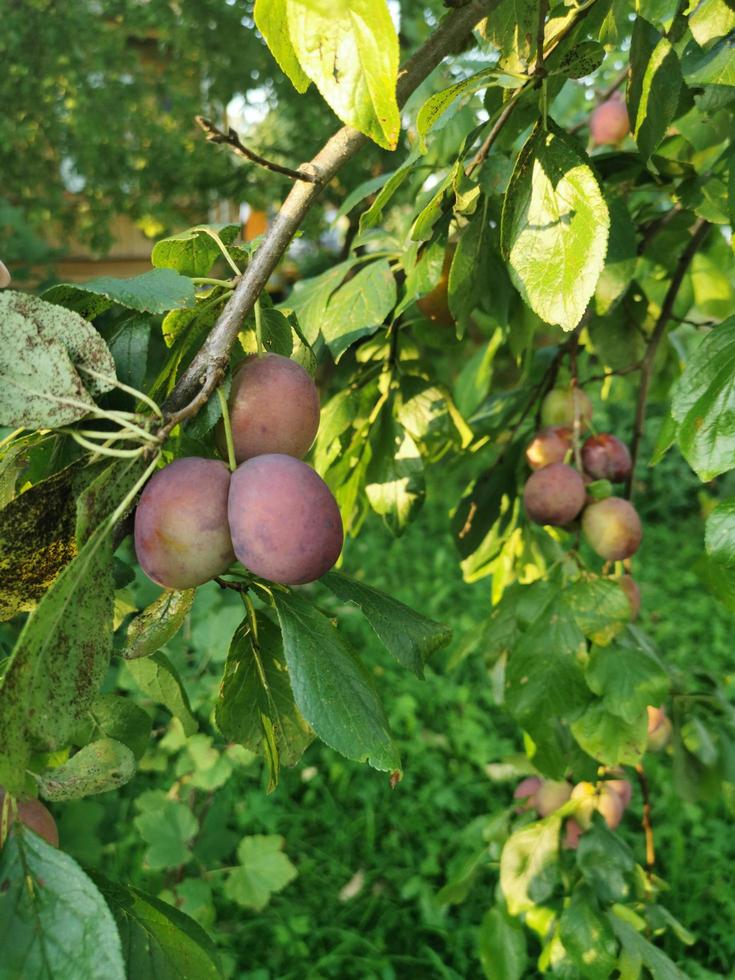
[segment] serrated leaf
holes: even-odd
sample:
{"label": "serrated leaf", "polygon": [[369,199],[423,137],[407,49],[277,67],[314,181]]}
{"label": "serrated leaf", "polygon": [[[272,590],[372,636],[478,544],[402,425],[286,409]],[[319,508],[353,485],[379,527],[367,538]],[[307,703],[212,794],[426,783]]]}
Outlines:
{"label": "serrated leaf", "polygon": [[615,933],[625,949],[642,962],[650,971],[653,980],[687,980],[686,976],[667,955],[638,933],[630,924],[619,917],[614,910],[609,910],[606,915]]}
{"label": "serrated leaf", "polygon": [[157,651],[176,635],[190,611],[196,594],[195,588],[186,591],[165,590],[150,605],[131,621],[128,627],[123,655],[126,659],[131,660],[149,656]]}
{"label": "serrated leaf", "polygon": [[198,820],[185,804],[175,800],[166,798],[161,798],[155,807],[147,808],[134,819],[134,824],[144,841],[149,845],[145,855],[145,863],[153,870],[181,867],[191,859],[191,842],[198,830]]}
{"label": "serrated leaf", "polygon": [[592,691],[604,699],[606,708],[627,723],[633,724],[642,717],[648,704],[659,704],[669,691],[669,679],[663,665],[651,646],[637,640],[640,635],[628,630],[609,646],[592,647],[585,676]]}
{"label": "serrated leaf", "polygon": [[50,801],[62,801],[81,798],[115,789],[129,781],[136,772],[135,758],[132,752],[126,745],[112,738],[104,738],[84,746],[65,763],[36,777],[41,796]]}
{"label": "serrated leaf", "polygon": [[90,715],[98,731],[106,737],[120,741],[130,749],[136,759],[140,759],[149,745],[152,723],[150,716],[131,699],[114,694],[101,694],[96,697],[90,709]]}
{"label": "serrated leaf", "polygon": [[152,323],[150,318],[133,315],[124,321],[109,342],[109,348],[114,360],[118,379],[122,383],[140,390],[143,386],[147,371],[149,345]]}
{"label": "serrated leaf", "polygon": [[419,149],[422,154],[426,152],[425,136],[436,124],[442,116],[460,96],[468,97],[494,83],[499,73],[496,68],[487,68],[430,96],[421,107],[416,117],[416,126],[419,138]]}
{"label": "serrated leaf", "polygon": [[630,60],[631,66],[631,76],[627,94],[627,102],[632,132],[644,161],[648,160],[661,142],[670,124],[676,115],[682,83],[682,73],[677,54],[668,39],[660,35],[656,28],[641,17],[637,17],[633,29]]}
{"label": "serrated leaf", "polygon": [[375,426],[370,433],[372,456],[365,475],[365,493],[372,509],[383,518],[385,524],[394,535],[400,536],[419,511],[424,501],[426,492],[424,466],[415,442],[393,414],[393,407],[390,402],[385,405]]}
{"label": "serrated leaf", "polygon": [[732,468],[735,455],[735,317],[731,317],[706,335],[690,357],[683,374],[674,387],[671,408],[673,417],[678,424],[677,440],[685,459],[704,483]]}
{"label": "serrated leaf", "polygon": [[297,877],[297,870],[283,851],[285,839],[278,835],[256,835],[242,838],[237,850],[239,866],[229,873],[225,885],[225,893],[228,898],[243,907],[260,911],[267,905],[273,894],[281,891],[293,880]]}
{"label": "serrated leaf", "polygon": [[36,835],[18,826],[0,853],[0,947],[2,951],[1,976],[9,978],[30,978],[42,980],[126,980],[119,935],[112,915],[97,887],[71,858]]}
{"label": "serrated leaf", "polygon": [[452,634],[451,629],[424,616],[398,600],[368,585],[349,578],[332,570],[320,580],[342,601],[354,603],[362,612],[383,644],[398,662],[423,678],[423,665],[433,653],[444,647],[450,642]]}
{"label": "serrated leaf", "polygon": [[219,245],[205,229],[210,229],[216,233],[226,246],[230,244],[239,236],[241,228],[239,224],[196,226],[178,234],[156,242],[151,252],[151,263],[154,267],[172,269],[185,277],[203,277],[207,275],[215,261],[222,254]]}
{"label": "serrated leaf", "polygon": [[198,923],[178,909],[132,886],[112,882],[95,872],[92,878],[107,902],[117,923],[124,953],[128,977],[163,980],[218,980],[222,977],[217,950],[212,941]]}
{"label": "serrated leaf", "polygon": [[165,313],[170,310],[193,307],[195,300],[194,286],[190,279],[180,275],[172,269],[153,269],[138,276],[126,279],[100,277],[84,283],[62,284],[52,287],[43,296],[53,302],[73,302],[89,294],[104,301],[95,303],[94,311],[96,316],[114,304],[130,309],[156,314]]}
{"label": "serrated leaf", "polygon": [[277,626],[264,616],[259,616],[257,639],[253,636],[247,620],[238,627],[230,646],[215,711],[216,724],[225,738],[265,757],[269,772],[269,790],[278,784],[279,765],[294,766],[312,740],[313,734],[296,707],[285,662],[280,632]]}
{"label": "serrated leaf", "polygon": [[500,859],[500,885],[510,914],[516,916],[528,911],[550,897],[556,886],[558,879],[559,838],[561,819],[555,814],[543,820],[531,824],[512,834],[503,847]]}
{"label": "serrated leaf", "polygon": [[317,276],[297,282],[289,295],[285,305],[295,311],[307,341],[312,344],[317,340],[324,322],[325,314],[330,298],[348,273],[356,265],[357,259],[347,259]]}
{"label": "serrated leaf", "polygon": [[692,48],[687,50],[682,60],[681,70],[688,85],[693,86],[702,85],[735,86],[735,41],[731,38],[723,38],[705,52]]}
{"label": "serrated leaf", "polygon": [[508,262],[512,281],[532,310],[546,322],[571,330],[578,324],[596,287],[606,256],[609,225],[608,209],[593,172],[572,141],[553,125],[547,132],[537,126],[521,151],[504,201],[501,232],[503,250]]}
{"label": "serrated leaf", "polygon": [[[607,709],[608,699],[595,701],[586,708],[582,715],[571,724],[571,731],[580,747],[590,756],[608,766],[635,765],[639,763],[645,751],[647,736],[647,717],[645,711],[631,721],[627,721],[618,714]],[[605,648],[606,653],[614,652],[609,648]]]}
{"label": "serrated leaf", "polygon": [[688,25],[694,38],[701,47],[705,47],[710,41],[726,36],[735,29],[735,9],[725,0],[701,0],[688,18]]}
{"label": "serrated leaf", "polygon": [[188,697],[177,671],[163,652],[158,651],[143,659],[126,660],[127,667],[138,685],[152,700],[162,705],[173,715],[181,721],[185,734],[190,735],[197,731],[198,723],[192,713]]}
{"label": "serrated leaf", "polygon": [[538,0],[503,0],[493,9],[491,14],[484,23],[484,35],[486,40],[500,51],[500,66],[512,71],[525,72],[530,68],[535,57],[538,28]]}
{"label": "serrated leaf", "polygon": [[265,39],[268,46],[279,66],[289,79],[299,93],[304,93],[310,84],[309,79],[302,69],[290,39],[288,24],[288,0],[256,0],[254,7],[254,18],[257,27]]}
{"label": "serrated leaf", "polygon": [[608,643],[626,624],[630,619],[630,602],[618,582],[597,577],[580,577],[563,593],[563,602],[570,610],[578,626],[586,636],[601,645]]}
{"label": "serrated leaf", "polygon": [[[0,321],[3,325],[3,341],[0,347],[0,425],[33,429],[58,427],[82,419],[94,406],[93,397],[112,389],[115,378],[115,364],[107,345],[91,324],[74,312],[27,294],[4,290],[0,294]],[[92,371],[108,380],[100,381],[86,371]]]}
{"label": "serrated leaf", "polygon": [[404,164],[394,172],[383,176],[387,178],[377,194],[370,207],[360,216],[359,227],[360,236],[368,230],[381,224],[385,207],[413,170],[419,155],[418,150],[412,150]]}
{"label": "serrated leaf", "polygon": [[322,317],[321,332],[333,357],[337,360],[356,341],[375,332],[395,306],[397,295],[396,284],[387,259],[379,259],[367,265],[331,294]]}
{"label": "serrated leaf", "polygon": [[140,478],[139,460],[123,460],[115,465],[116,480],[108,483],[87,506],[100,519],[73,561],[68,564],[27,619],[0,684],[0,782],[11,790],[21,787],[32,747],[51,751],[69,743],[73,727],[84,717],[101,683],[108,665],[112,647],[113,590],[111,526],[106,518],[120,499],[125,497]]}
{"label": "serrated leaf", "polygon": [[375,690],[371,677],[347,642],[328,619],[299,594],[278,592],[274,596],[283,636],[284,650],[295,701],[302,715],[322,740],[348,758],[358,761],[366,761],[376,769],[391,771],[401,768],[399,754],[390,732],[384,710]]}
{"label": "serrated leaf", "polygon": [[398,39],[386,0],[328,0],[318,3],[313,0],[287,0],[288,35],[301,67],[342,122],[352,126],[383,147],[392,149],[396,148],[400,129],[400,118],[396,97],[396,88],[399,60]]}

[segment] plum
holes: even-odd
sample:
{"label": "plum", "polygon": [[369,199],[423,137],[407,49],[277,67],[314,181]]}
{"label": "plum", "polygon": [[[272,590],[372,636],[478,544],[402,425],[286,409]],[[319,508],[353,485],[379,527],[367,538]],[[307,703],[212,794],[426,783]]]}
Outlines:
{"label": "plum", "polygon": [[615,829],[621,821],[625,808],[622,797],[616,789],[610,785],[611,781],[602,783],[598,788],[588,782],[582,782],[573,787],[571,794],[571,799],[579,801],[579,807],[574,818],[583,831],[588,829],[592,821],[592,816],[595,811],[599,812],[610,829]]}
{"label": "plum", "polygon": [[524,801],[524,805],[521,809],[530,809],[535,807],[535,797],[542,784],[542,780],[536,776],[531,776],[525,778],[519,783],[514,792],[514,799]]}
{"label": "plum", "polygon": [[[16,819],[45,840],[54,847],[59,847],[59,837],[57,825],[49,810],[38,799],[31,799],[26,801],[18,801]],[[2,811],[5,794],[4,790],[0,787],[0,811]]]}
{"label": "plum", "polygon": [[136,554],[141,567],[148,577],[158,584],[171,589],[188,589],[199,585],[224,572],[235,559],[227,521],[227,504],[230,476],[227,466],[222,461],[193,457],[176,460],[155,473],[141,495],[135,514],[134,538]]}
{"label": "plum", "polygon": [[646,747],[647,751],[658,752],[665,748],[670,740],[672,733],[672,724],[670,719],[666,715],[663,707],[657,707],[650,705],[647,708],[648,722],[647,733],[648,735]]}
{"label": "plum", "polygon": [[228,517],[235,555],[250,572],[269,580],[285,585],[302,584],[318,579],[334,565],[340,554],[343,542],[343,528],[338,506],[328,487],[315,471],[305,463],[286,454],[266,454],[244,462],[232,475],[228,507]]}
{"label": "plum", "polygon": [[450,310],[448,300],[448,282],[452,262],[456,248],[455,243],[450,243],[445,252],[440,278],[434,287],[417,301],[417,306],[424,316],[430,320],[445,326],[452,326],[455,320]]}
{"label": "plum", "polygon": [[559,809],[571,796],[572,788],[571,784],[565,781],[544,780],[534,796],[534,807],[542,818]]}
{"label": "plum", "polygon": [[[300,458],[304,456],[314,441],[319,425],[320,413],[319,394],[313,379],[298,363],[278,354],[269,353],[250,356],[243,361],[234,374],[229,402],[230,417],[235,458],[238,463],[263,454],[281,453]],[[224,429],[221,422],[217,434],[217,442],[221,451],[226,452]]]}
{"label": "plum", "polygon": [[575,420],[575,412],[582,428],[588,427],[592,418],[592,404],[588,395],[581,389],[577,387],[571,387],[566,389],[556,388],[549,391],[543,400],[541,408],[541,420],[544,426],[556,426],[573,427]]}
{"label": "plum", "polygon": [[628,133],[630,129],[628,113],[622,96],[618,93],[614,93],[609,99],[596,107],[591,114],[590,118],[589,127],[592,140],[595,145],[606,145],[619,143]]}
{"label": "plum", "polygon": [[551,464],[564,462],[566,457],[572,446],[572,433],[570,428],[563,426],[548,426],[538,431],[528,446],[525,453],[527,462],[532,469],[537,470]]}
{"label": "plum", "polygon": [[639,613],[641,602],[641,596],[639,586],[630,575],[623,575],[618,578],[618,583],[625,593],[630,605],[631,611],[631,621],[635,621]]}
{"label": "plum", "polygon": [[585,442],[581,450],[583,468],[595,480],[607,480],[613,483],[621,482],[627,479],[631,471],[631,458],[629,450],[623,442],[613,435],[605,433],[597,436],[590,436]]}
{"label": "plum", "polygon": [[528,518],[536,524],[562,526],[568,524],[577,516],[584,505],[586,495],[584,483],[579,473],[569,465],[562,463],[555,463],[534,472],[527,481],[524,490],[524,504]]}
{"label": "plum", "polygon": [[562,848],[570,850],[576,850],[579,844],[579,841],[583,833],[583,829],[575,819],[571,818],[566,823],[564,837],[562,841]]}
{"label": "plum", "polygon": [[5,265],[1,260],[0,262],[0,289],[9,286],[11,282],[11,276],[9,271]]}
{"label": "plum", "polygon": [[632,798],[632,785],[628,780],[622,779],[612,779],[607,781],[604,785],[618,794],[624,810],[628,808]]}
{"label": "plum", "polygon": [[642,537],[642,529],[640,519],[633,505],[627,500],[617,497],[610,497],[588,505],[582,514],[582,529],[585,537],[592,548],[601,558],[608,560],[621,560],[631,557],[639,548]]}

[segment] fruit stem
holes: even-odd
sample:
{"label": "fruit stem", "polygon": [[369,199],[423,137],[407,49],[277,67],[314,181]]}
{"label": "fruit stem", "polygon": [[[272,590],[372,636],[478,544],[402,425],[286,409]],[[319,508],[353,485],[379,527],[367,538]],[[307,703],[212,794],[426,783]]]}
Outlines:
{"label": "fruit stem", "polygon": [[217,394],[220,404],[227,448],[228,464],[231,472],[234,472],[237,466],[235,455],[234,448],[229,410],[226,397],[221,385],[217,390]]}

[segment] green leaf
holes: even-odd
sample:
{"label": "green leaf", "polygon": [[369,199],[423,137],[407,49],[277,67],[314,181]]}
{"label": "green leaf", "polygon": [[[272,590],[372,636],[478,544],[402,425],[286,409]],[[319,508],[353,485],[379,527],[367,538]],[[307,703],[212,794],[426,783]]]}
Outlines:
{"label": "green leaf", "polygon": [[290,38],[288,24],[288,0],[256,0],[254,8],[254,18],[257,27],[265,39],[270,50],[281,69],[287,76],[299,93],[304,93],[310,84],[309,79],[302,69]]}
{"label": "green leaf", "polygon": [[635,227],[631,219],[626,205],[622,198],[616,197],[608,202],[610,218],[610,233],[605,263],[595,290],[595,310],[598,315],[607,314],[621,300],[628,288],[635,273],[637,262],[637,241]]}
{"label": "green leaf", "polygon": [[733,54],[733,42],[730,38],[717,41],[706,53],[692,47],[688,49],[683,58],[681,67],[686,81],[690,86],[706,85],[735,86],[735,62]]}
{"label": "green leaf", "polygon": [[97,887],[70,857],[19,825],[0,852],[0,946],[2,950],[1,977],[41,980],[126,980],[119,935],[111,913]]}
{"label": "green leaf", "polygon": [[196,593],[195,589],[182,591],[164,590],[150,605],[131,621],[128,627],[123,655],[126,659],[131,660],[150,656],[167,643],[178,632],[191,609]]}
{"label": "green leaf", "polygon": [[155,793],[155,806],[148,807],[134,819],[134,825],[148,846],[145,855],[146,865],[153,870],[179,867],[188,863],[191,857],[191,842],[198,830],[198,820],[185,804]]}
{"label": "green leaf", "polygon": [[410,175],[419,156],[418,150],[412,150],[404,164],[394,172],[386,175],[387,179],[379,191],[370,207],[360,216],[359,228],[360,236],[366,231],[377,226],[382,223],[384,210],[387,204],[406,179]]}
{"label": "green leaf", "polygon": [[578,656],[587,649],[584,637],[569,611],[552,600],[530,628],[521,636],[508,661],[505,682],[505,698],[508,709],[517,721],[532,734],[535,726],[553,718],[571,718],[580,713],[591,697]]}
{"label": "green leaf", "polygon": [[372,509],[381,516],[389,530],[396,536],[400,536],[415,517],[423,504],[426,492],[424,466],[418,449],[413,439],[394,416],[392,403],[388,402],[382,409],[377,423],[371,432],[372,457],[366,472],[365,493]]}
{"label": "green leaf", "polygon": [[630,58],[631,76],[627,92],[627,102],[632,132],[644,161],[648,160],[660,144],[670,124],[676,116],[682,84],[682,72],[676,52],[667,38],[660,35],[654,26],[641,17],[637,17],[633,29]]}
{"label": "green leaf", "polygon": [[132,315],[123,322],[119,329],[109,341],[109,348],[114,360],[118,379],[122,383],[140,390],[144,386],[148,363],[148,351],[152,324],[151,319],[143,316]]}
{"label": "green leaf", "polygon": [[644,715],[647,705],[660,703],[669,691],[669,680],[665,670],[654,649],[643,640],[640,633],[629,630],[609,646],[594,646],[591,651],[586,672],[587,682],[592,690],[605,700],[606,709],[632,725]]}
{"label": "green leaf", "polygon": [[349,578],[338,572],[331,571],[320,580],[343,602],[350,602],[358,606],[387,650],[405,667],[422,677],[424,664],[433,653],[444,647],[450,642],[452,634],[451,629],[424,616],[398,600],[368,585]]}
{"label": "green leaf", "polygon": [[134,755],[126,745],[112,738],[104,738],[84,746],[65,763],[36,777],[41,795],[47,800],[62,801],[80,798],[113,790],[125,784],[134,776],[136,768]]}
{"label": "green leaf", "polygon": [[701,47],[705,46],[711,41],[725,36],[735,29],[735,9],[725,0],[702,0],[688,17],[688,24],[694,38]]}
{"label": "green leaf", "polygon": [[576,862],[584,878],[599,900],[605,904],[628,899],[631,893],[631,886],[628,880],[633,871],[635,862],[629,846],[615,833],[608,829],[599,815],[594,818],[592,826],[581,837],[576,854]]}
{"label": "green leaf", "polygon": [[106,302],[97,304],[95,311],[96,315],[114,304],[141,312],[160,314],[170,310],[194,307],[195,297],[194,286],[190,279],[180,275],[172,269],[153,269],[138,276],[127,279],[100,277],[84,283],[64,284],[52,287],[44,293],[44,297],[52,302],[61,301],[65,304],[89,294],[103,298]]}
{"label": "green leaf", "polygon": [[587,40],[577,43],[567,51],[557,48],[544,65],[549,75],[561,75],[567,78],[577,79],[593,74],[603,63],[605,56],[605,49],[598,41]]}
{"label": "green leaf", "polygon": [[301,327],[308,342],[312,344],[317,340],[324,323],[326,311],[330,298],[348,273],[355,265],[357,260],[353,258],[337,264],[318,276],[297,282],[289,295],[285,305],[296,312]]}
{"label": "green leaf", "polygon": [[76,556],[74,488],[79,479],[79,466],[75,464],[34,485],[10,501],[0,513],[0,620],[7,620],[18,612],[32,609],[59,573]]}
{"label": "green leaf", "polygon": [[614,910],[608,911],[607,916],[612,928],[626,951],[634,958],[642,962],[650,971],[653,980],[687,980],[687,975],[681,971],[671,959],[663,952],[638,933],[630,924],[622,919]]}
{"label": "green leaf", "polygon": [[503,847],[500,859],[500,884],[510,915],[516,916],[547,900],[553,893],[559,877],[559,838],[561,819],[555,814],[541,821],[533,823],[512,834]]}
{"label": "green leaf", "polygon": [[472,76],[431,95],[420,108],[416,120],[416,127],[419,138],[419,147],[421,154],[426,152],[425,136],[436,124],[442,116],[460,96],[470,96],[494,83],[499,73],[495,68],[484,69]]}
{"label": "green leaf", "polygon": [[589,638],[601,645],[608,643],[624,626],[630,619],[630,604],[620,585],[614,581],[597,577],[580,577],[563,593],[563,602],[570,610],[580,630]]}
{"label": "green leaf", "polygon": [[215,711],[216,724],[225,738],[265,757],[269,772],[269,790],[277,786],[280,763],[294,767],[312,740],[313,734],[296,707],[284,659],[282,640],[278,627],[265,616],[258,616],[257,640],[253,635],[246,620],[236,630],[230,646]]}
{"label": "green leaf", "polygon": [[198,723],[192,713],[187,693],[177,672],[163,652],[158,651],[143,659],[126,660],[128,669],[143,692],[157,703],[163,705],[170,713],[181,721],[185,734],[190,735],[197,731]]}
{"label": "green leaf", "polygon": [[331,294],[320,324],[322,334],[335,361],[356,341],[375,332],[395,306],[397,294],[395,281],[387,259],[380,259],[368,264],[353,277]]}
{"label": "green leaf", "polygon": [[213,942],[197,922],[174,907],[131,886],[112,882],[95,872],[92,877],[110,908],[117,923],[129,978],[155,978],[160,980],[218,980],[222,977],[217,950]]}
{"label": "green leaf", "polygon": [[735,568],[716,561],[705,554],[698,559],[693,568],[698,577],[709,591],[721,601],[730,611],[735,612]]}
{"label": "green leaf", "polygon": [[610,220],[607,207],[593,172],[572,141],[553,125],[548,132],[537,126],[521,151],[505,198],[502,217],[501,239],[513,283],[532,310],[546,322],[559,325],[565,330],[576,328],[594,292],[605,261]]}
{"label": "green leaf", "polygon": [[538,32],[538,0],[501,0],[484,23],[483,32],[486,40],[500,51],[500,65],[510,71],[525,72],[532,67],[536,52],[536,40]]}
{"label": "green leaf", "polygon": [[255,835],[242,838],[237,850],[239,866],[230,872],[225,883],[225,893],[228,898],[243,907],[259,911],[266,907],[274,893],[280,892],[297,877],[298,872],[283,850],[285,842],[283,837],[276,835]]}
{"label": "green leaf", "polygon": [[312,0],[287,0],[288,35],[301,67],[342,122],[359,130],[379,145],[388,149],[395,149],[400,131],[400,118],[396,97],[396,88],[399,60],[398,39],[386,0],[326,0],[317,4]]}
{"label": "green leaf", "polygon": [[731,498],[720,502],[710,514],[705,525],[705,544],[706,550],[711,559],[726,566],[735,567],[735,499]]}
{"label": "green leaf", "polygon": [[120,741],[131,750],[136,759],[140,759],[148,748],[152,726],[151,717],[131,699],[114,694],[101,694],[96,697],[90,709],[90,713],[95,726],[106,737]]}
{"label": "green leaf", "polygon": [[493,907],[486,912],[480,925],[478,941],[480,958],[485,977],[489,980],[524,980],[528,963],[526,941],[523,926],[498,907]]}
{"label": "green leaf", "polygon": [[674,387],[671,408],[672,414],[678,425],[678,442],[685,459],[704,483],[733,468],[735,457],[735,317],[731,317],[706,335],[690,357],[683,374]]}
{"label": "green leaf", "polygon": [[[589,704],[583,714],[571,724],[571,731],[580,746],[588,755],[609,766],[632,765],[639,763],[645,751],[647,738],[647,719],[645,711],[632,721],[627,721],[619,715],[608,710],[609,699]],[[606,653],[616,653],[610,648],[604,648]]]}
{"label": "green leaf", "polygon": [[400,757],[390,732],[385,714],[369,674],[347,642],[329,620],[297,593],[285,593],[278,591],[274,596],[283,636],[284,649],[295,701],[302,715],[322,740],[348,758],[358,761],[366,761],[376,769],[392,771],[400,768]]}
{"label": "green leaf", "polygon": [[239,235],[241,228],[239,224],[197,226],[165,239],[160,240],[154,245],[151,255],[151,263],[154,267],[172,269],[185,277],[206,277],[218,257],[222,255],[221,249],[214,239],[205,229],[210,229],[218,235],[225,245],[231,244]]}
{"label": "green leaf", "polygon": [[617,965],[617,956],[618,948],[612,928],[599,907],[594,897],[585,886],[575,888],[570,904],[563,910],[559,923],[559,936],[565,949],[584,977],[590,980],[607,980]]}
{"label": "green leaf", "polygon": [[472,313],[479,304],[487,284],[483,271],[487,271],[489,263],[489,229],[486,207],[478,207],[476,214],[463,232],[456,249],[449,272],[447,287],[448,305],[457,325],[459,337],[463,336]]}
{"label": "green leaf", "polygon": [[[107,345],[91,324],[74,312],[27,294],[4,290],[0,294],[0,321],[3,325],[3,341],[0,347],[0,425],[32,429],[57,427],[71,423],[87,415],[94,406],[93,397],[112,389],[115,378],[115,364]],[[89,371],[103,376],[105,380],[93,377]]]}

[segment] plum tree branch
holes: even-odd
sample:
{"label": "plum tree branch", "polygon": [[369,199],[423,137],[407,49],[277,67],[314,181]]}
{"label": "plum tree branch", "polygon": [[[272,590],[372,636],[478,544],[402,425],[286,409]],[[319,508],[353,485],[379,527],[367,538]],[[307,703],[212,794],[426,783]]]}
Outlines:
{"label": "plum tree branch", "polygon": [[690,239],[677,264],[661,307],[660,313],[640,365],[641,373],[631,448],[631,469],[626,485],[625,497],[631,499],[636,465],[645,424],[647,402],[654,360],[672,314],[675,301],[687,270],[712,225],[704,219],[698,219],[694,226]]}
{"label": "plum tree branch", "polygon": [[[323,188],[347,161],[367,144],[367,138],[351,126],[345,126],[333,135],[310,162],[299,167],[299,171],[313,174],[319,182],[297,181],[286,198],[259,248],[252,258],[234,292],[202,346],[175,386],[165,405],[166,421],[160,432],[163,437],[177,424],[196,414],[214,392],[221,380],[234,342],[243,321],[253,309],[256,301],[299,227]],[[397,99],[400,106],[449,53],[457,49],[481,19],[498,4],[500,0],[473,0],[469,4],[448,13],[431,36],[406,62],[398,74]]]}
{"label": "plum tree branch", "polygon": [[243,144],[235,130],[231,126],[226,134],[205,117],[199,115],[195,117],[195,121],[204,132],[208,142],[226,145],[237,155],[273,172],[289,177],[294,180],[300,180],[313,183],[321,183],[320,177],[315,173],[303,170],[296,170],[276,163],[256,153]]}

